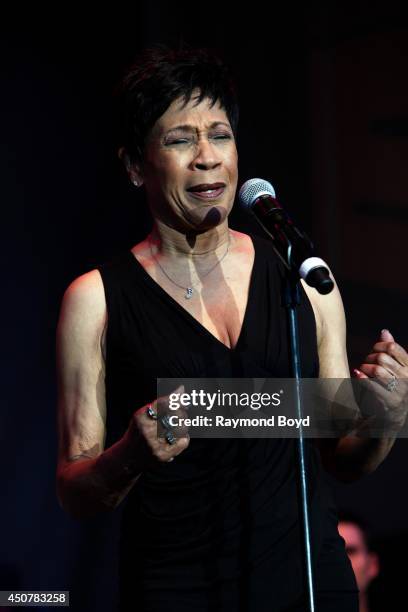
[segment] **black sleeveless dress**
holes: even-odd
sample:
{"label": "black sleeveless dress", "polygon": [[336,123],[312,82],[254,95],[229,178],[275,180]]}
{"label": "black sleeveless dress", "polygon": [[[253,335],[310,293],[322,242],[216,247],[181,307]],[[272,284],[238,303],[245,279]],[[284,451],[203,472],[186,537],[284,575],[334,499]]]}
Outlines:
{"label": "black sleeveless dress", "polygon": [[[295,439],[191,439],[189,447],[171,463],[159,463],[144,473],[127,496],[122,518],[119,567],[120,577],[120,610],[136,612],[162,612],[170,608],[179,612],[275,612],[305,609],[301,540],[295,464]],[[211,377],[291,377],[286,313],[281,300],[282,267],[269,242],[253,235],[255,257],[242,331],[235,348],[230,349],[217,339],[153,280],[130,251],[99,267],[105,290],[108,314],[106,375],[106,394],[108,415],[118,417],[124,431],[134,410],[156,398],[156,378]],[[310,458],[311,520],[318,612],[358,610],[356,582],[337,528],[336,512],[317,451],[309,440]],[[299,309],[299,330],[302,349],[302,373],[305,378],[319,375],[314,314],[304,291]]]}

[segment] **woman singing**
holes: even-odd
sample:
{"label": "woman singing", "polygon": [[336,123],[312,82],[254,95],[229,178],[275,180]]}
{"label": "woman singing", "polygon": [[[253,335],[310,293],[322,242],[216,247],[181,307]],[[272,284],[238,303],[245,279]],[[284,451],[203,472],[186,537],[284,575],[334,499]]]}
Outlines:
{"label": "woman singing", "polygon": [[[293,439],[194,439],[157,436],[156,378],[249,377],[280,378],[291,376],[287,321],[281,297],[282,267],[267,240],[230,229],[228,222],[238,182],[236,138],[238,107],[229,73],[220,60],[203,51],[147,50],[129,71],[121,86],[121,138],[119,154],[135,187],[143,189],[153,220],[152,232],[130,250],[74,280],[64,295],[58,328],[59,416],[60,444],[57,493],[64,510],[79,518],[115,508],[124,500],[120,550],[120,610],[136,612],[187,612],[222,611],[275,612],[307,609],[304,595],[302,554]],[[310,508],[318,612],[358,610],[356,583],[337,526],[336,512],[323,473],[322,462],[341,478],[352,478],[375,468],[392,446],[389,441],[341,438],[319,448],[310,444]],[[325,297],[303,285],[299,315],[303,377],[348,378],[344,313],[338,288]],[[364,376],[406,376],[407,355],[386,330],[359,371]],[[105,449],[106,419],[110,411],[122,419],[124,435],[113,445]]]}

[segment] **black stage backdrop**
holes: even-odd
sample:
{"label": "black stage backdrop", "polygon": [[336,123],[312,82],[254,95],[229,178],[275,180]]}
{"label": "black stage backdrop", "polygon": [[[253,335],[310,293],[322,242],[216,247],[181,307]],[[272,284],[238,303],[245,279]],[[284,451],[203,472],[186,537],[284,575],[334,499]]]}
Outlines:
{"label": "black stage backdrop", "polygon": [[[57,504],[54,485],[56,457],[54,336],[63,289],[75,278],[117,252],[138,243],[150,226],[142,196],[131,187],[115,155],[110,95],[122,69],[142,47],[156,43],[201,45],[218,50],[233,67],[238,83],[241,106],[239,145],[241,182],[256,175],[272,181],[282,202],[313,238],[332,267],[343,294],[348,320],[350,364],[357,366],[385,326],[407,347],[408,333],[405,317],[408,293],[405,270],[408,205],[405,164],[408,157],[408,24],[403,13],[403,4],[356,1],[349,5],[331,2],[288,3],[284,10],[274,3],[252,3],[243,7],[151,2],[134,3],[132,10],[119,4],[93,10],[62,5],[47,9],[22,7],[13,14],[2,13],[0,53],[2,84],[0,119],[2,245],[2,336],[1,459],[2,479],[0,589],[70,589],[73,611],[113,611],[117,587],[116,551],[120,511],[79,523],[67,517]],[[374,588],[378,608],[403,596],[402,562],[408,541],[407,441],[398,441],[387,461],[371,476],[350,486],[336,485],[339,504],[368,518],[383,556],[383,573]],[[238,230],[260,231],[235,209],[230,224]]]}

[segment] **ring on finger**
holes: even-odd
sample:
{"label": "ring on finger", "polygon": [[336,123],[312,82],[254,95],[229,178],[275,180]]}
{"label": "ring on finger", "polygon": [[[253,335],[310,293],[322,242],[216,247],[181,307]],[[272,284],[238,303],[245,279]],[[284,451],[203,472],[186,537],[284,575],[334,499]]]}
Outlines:
{"label": "ring on finger", "polygon": [[176,439],[172,431],[168,431],[165,436],[166,442],[171,445],[173,445],[176,443]]}
{"label": "ring on finger", "polygon": [[166,430],[171,431],[171,427],[168,415],[165,415],[160,418],[160,422],[161,424]]}
{"label": "ring on finger", "polygon": [[159,419],[157,414],[152,407],[152,405],[149,405],[146,411],[147,416],[152,419],[155,420]]}
{"label": "ring on finger", "polygon": [[389,392],[392,392],[397,388],[398,384],[398,380],[394,373],[391,373],[392,377],[392,379],[387,383],[386,387]]}

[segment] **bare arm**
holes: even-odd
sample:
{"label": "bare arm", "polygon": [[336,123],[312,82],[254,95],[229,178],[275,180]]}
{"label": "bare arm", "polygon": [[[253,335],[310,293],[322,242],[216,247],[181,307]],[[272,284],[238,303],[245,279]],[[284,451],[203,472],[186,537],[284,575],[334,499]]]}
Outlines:
{"label": "bare arm", "polygon": [[105,392],[105,364],[102,352],[102,337],[107,324],[105,299],[102,281],[98,271],[94,270],[78,278],[68,287],[63,298],[57,332],[58,416],[59,446],[57,476],[57,493],[61,506],[68,512],[78,518],[90,515],[102,510],[114,509],[138,479],[138,469],[123,469],[126,464],[134,465],[135,455],[126,436],[104,452],[106,415]]}
{"label": "bare arm", "polygon": [[[319,294],[313,289],[304,284],[303,285],[312,305],[316,318],[320,367],[319,378],[343,379],[349,378],[350,374],[346,350],[346,326],[344,310],[340,294],[336,284],[332,293],[325,296]],[[363,431],[364,421],[356,420],[356,426],[353,433],[336,439],[321,439],[317,442],[325,467],[339,479],[345,481],[352,481],[365,474],[372,472],[387,456],[393,445],[395,438],[372,438],[365,436],[359,436],[359,430]]]}
{"label": "bare arm", "polygon": [[[189,438],[180,438],[171,446],[163,439],[157,438],[157,423],[145,414],[147,406],[137,407],[122,438],[104,451],[106,432],[105,364],[102,348],[104,332],[107,326],[107,316],[103,283],[98,271],[94,270],[78,278],[68,287],[63,299],[57,333],[58,411],[59,447],[57,476],[57,493],[61,506],[75,518],[84,518],[98,512],[115,509],[136,483],[141,473],[152,461],[169,462],[189,445]],[[168,397],[155,399],[151,406],[157,411],[157,402],[166,402]]]}

